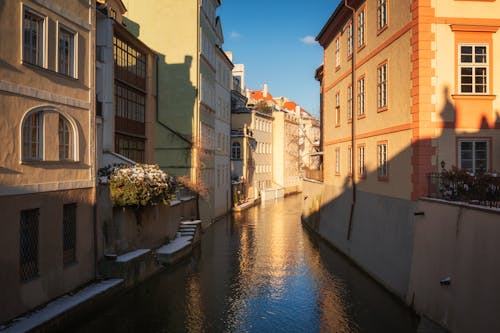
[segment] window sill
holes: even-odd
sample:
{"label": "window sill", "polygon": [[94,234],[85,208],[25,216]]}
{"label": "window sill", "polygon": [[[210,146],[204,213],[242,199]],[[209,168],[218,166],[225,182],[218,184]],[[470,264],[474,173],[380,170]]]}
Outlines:
{"label": "window sill", "polygon": [[22,165],[38,166],[49,165],[57,166],[58,165],[75,165],[80,164],[80,161],[68,160],[40,160],[23,160],[19,163]]}
{"label": "window sill", "polygon": [[494,100],[496,99],[496,95],[492,95],[484,94],[485,95],[479,94],[452,94],[451,97],[455,100]]}
{"label": "window sill", "polygon": [[378,176],[378,181],[383,182],[387,182],[389,181],[389,177],[387,176]]}
{"label": "window sill", "polygon": [[377,32],[377,36],[378,36],[388,29],[388,25],[386,24],[384,27],[380,28]]}
{"label": "window sill", "polygon": [[357,51],[358,53],[362,51],[366,46],[366,42],[365,44],[358,46]]}
{"label": "window sill", "polygon": [[335,72],[338,72],[341,68],[341,66],[339,65],[335,67]]}
{"label": "window sill", "polygon": [[363,115],[358,115],[357,118],[358,120],[366,118],[366,114],[361,114]]}
{"label": "window sill", "polygon": [[50,73],[73,81],[78,81],[78,77],[75,77],[58,72],[48,68],[25,61],[22,61],[22,64],[26,66],[35,70],[39,70],[41,71]]}
{"label": "window sill", "polygon": [[341,126],[341,124],[340,123],[336,123],[335,126],[337,128]]}
{"label": "window sill", "polygon": [[377,111],[379,113],[383,112],[388,111],[388,106],[383,106],[385,107],[378,108]]}

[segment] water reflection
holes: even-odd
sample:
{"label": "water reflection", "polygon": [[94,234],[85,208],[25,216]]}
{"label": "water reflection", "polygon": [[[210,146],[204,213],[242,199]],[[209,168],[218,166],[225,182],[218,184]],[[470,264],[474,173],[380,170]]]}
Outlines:
{"label": "water reflection", "polygon": [[329,247],[308,235],[300,224],[300,195],[254,208],[218,222],[205,232],[199,253],[189,260],[172,269],[159,274],[123,296],[111,307],[97,314],[89,321],[74,330],[78,332],[287,332],[415,332],[413,316],[392,297]]}

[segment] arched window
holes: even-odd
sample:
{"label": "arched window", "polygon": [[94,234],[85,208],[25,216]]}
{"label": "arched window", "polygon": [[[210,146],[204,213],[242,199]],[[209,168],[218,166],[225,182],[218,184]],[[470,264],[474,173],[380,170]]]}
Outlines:
{"label": "arched window", "polygon": [[58,128],[59,128],[58,132],[59,136],[59,160],[71,160],[73,156],[72,155],[72,135],[71,126],[68,121],[63,115],[59,115],[59,124]]}
{"label": "arched window", "polygon": [[231,152],[232,159],[241,159],[241,146],[239,142],[233,142],[232,145],[232,154]]}
{"label": "arched window", "polygon": [[22,160],[43,160],[43,113],[44,112],[40,111],[29,114],[27,118],[24,121],[22,127]]}
{"label": "arched window", "polygon": [[[36,108],[28,112],[25,116],[21,126],[21,155],[22,161],[67,161],[69,160],[74,161],[78,160],[78,134],[75,130],[75,124],[69,116],[62,112],[50,106]],[[55,143],[47,146],[46,142]]]}

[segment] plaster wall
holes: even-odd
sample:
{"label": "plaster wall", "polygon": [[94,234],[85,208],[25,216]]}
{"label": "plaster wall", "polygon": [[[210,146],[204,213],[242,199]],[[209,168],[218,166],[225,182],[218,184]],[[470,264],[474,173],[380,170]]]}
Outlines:
{"label": "plaster wall", "polygon": [[[480,208],[429,199],[418,200],[416,211],[424,213],[415,218],[414,252],[412,258],[412,269],[406,301],[414,307],[417,312],[424,313],[453,332],[493,332],[500,331],[500,320],[498,316],[500,309],[500,301],[497,296],[500,290],[500,271],[497,254],[500,250],[500,246],[497,238],[500,233],[500,212],[496,209]],[[450,277],[450,285],[441,285],[440,281]]]}
{"label": "plaster wall", "polygon": [[[6,321],[68,292],[93,279],[95,275],[94,267],[93,214],[93,189],[72,190],[29,194],[5,197],[0,196],[0,209],[3,223],[0,228],[0,242],[2,246],[0,253],[0,266],[2,270],[0,277],[0,284],[2,288],[2,303],[10,305],[0,307],[0,322]],[[20,210],[39,208],[38,239],[38,276],[26,282],[20,282]],[[63,206],[67,203],[77,203],[76,230],[76,262],[67,266],[63,266],[63,245],[62,234]]]}

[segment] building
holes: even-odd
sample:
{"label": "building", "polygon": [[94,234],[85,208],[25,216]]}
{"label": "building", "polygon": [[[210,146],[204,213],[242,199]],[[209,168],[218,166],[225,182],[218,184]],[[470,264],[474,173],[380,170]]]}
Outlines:
{"label": "building", "polygon": [[315,73],[320,81],[322,104],[323,184],[319,188],[305,182],[304,216],[307,223],[392,291],[410,304],[419,301],[409,290],[415,227],[418,223],[417,201],[432,192],[428,176],[454,166],[475,174],[500,169],[500,156],[498,147],[500,143],[499,88],[500,68],[494,63],[500,45],[499,20],[500,5],[499,1],[435,1],[409,0],[397,1],[368,0],[341,2],[316,38],[324,49],[324,63]]}
{"label": "building", "polygon": [[315,179],[321,179],[322,175],[321,168],[322,167],[320,150],[320,138],[321,134],[320,127],[320,121],[305,110],[301,108],[300,112],[299,129],[299,150],[300,176]]}
{"label": "building", "polygon": [[[217,65],[216,70],[216,99],[217,103],[215,111],[215,132],[216,142],[215,153],[214,206],[216,218],[225,215],[231,210],[232,202],[231,196],[230,157],[231,121],[231,97],[232,77],[231,73],[233,68],[232,60],[230,56],[226,55],[220,47],[216,47],[216,51],[217,57],[216,61]],[[219,40],[223,40],[222,35],[222,29],[217,29],[221,36]],[[220,27],[220,20],[216,26]]]}
{"label": "building", "polygon": [[96,154],[94,101],[95,31],[95,1],[23,1],[13,0],[0,3],[0,37],[3,46],[0,50],[0,102],[2,113],[0,120],[0,137],[3,146],[0,150],[0,208],[2,212],[2,223],[0,231],[2,273],[0,279],[3,305],[0,309],[0,322],[4,322],[68,292],[94,279],[95,275],[95,232],[93,221],[95,197]]}
{"label": "building", "polygon": [[152,50],[143,43],[127,29],[133,30],[134,26],[130,23],[124,26],[123,21],[126,9],[121,0],[98,0],[96,35],[96,74],[97,146],[98,150],[97,161],[99,169],[116,163],[154,163],[155,138],[154,131],[156,104],[156,86],[154,81],[156,76],[156,56]]}
{"label": "building", "polygon": [[193,182],[206,187],[208,194],[200,202],[201,219],[209,224],[215,217],[214,199],[215,181],[215,127],[217,60],[216,46],[220,46],[222,42],[216,21],[216,10],[221,4],[221,0],[190,0],[186,1],[168,0],[150,0],[147,5],[138,1],[123,0],[128,10],[126,17],[136,28],[139,39],[154,50],[158,57],[158,93],[157,100],[158,106],[155,127],[156,138],[155,160],[163,170],[171,174],[188,176]]}
{"label": "building", "polygon": [[274,119],[272,132],[273,138],[273,182],[278,186],[284,189],[284,194],[287,195],[301,191],[300,172],[301,162],[300,158],[299,135],[299,127],[301,116],[301,107],[290,101],[286,98],[283,97],[275,99],[276,105],[273,115]]}

